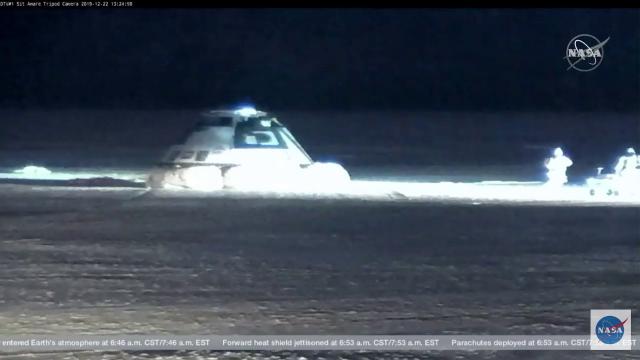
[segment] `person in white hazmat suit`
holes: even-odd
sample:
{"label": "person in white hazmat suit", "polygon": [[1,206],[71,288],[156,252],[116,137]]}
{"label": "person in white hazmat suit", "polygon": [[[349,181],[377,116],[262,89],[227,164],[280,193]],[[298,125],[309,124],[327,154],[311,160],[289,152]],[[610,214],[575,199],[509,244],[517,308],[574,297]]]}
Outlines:
{"label": "person in white hazmat suit", "polygon": [[554,149],[553,154],[550,158],[547,158],[545,162],[545,166],[547,170],[547,185],[561,186],[567,183],[568,179],[566,173],[568,168],[573,165],[573,161],[565,155],[562,149],[559,147]]}
{"label": "person in white hazmat suit", "polygon": [[616,174],[622,177],[634,176],[638,173],[640,164],[638,160],[638,156],[636,154],[635,149],[630,147],[626,151],[626,153],[619,158],[616,164],[614,169]]}
{"label": "person in white hazmat suit", "polygon": [[636,191],[632,190],[637,186],[640,181],[640,162],[634,148],[629,147],[626,151],[625,154],[620,157],[617,162],[614,169],[617,176],[617,186],[619,191],[627,193]]}

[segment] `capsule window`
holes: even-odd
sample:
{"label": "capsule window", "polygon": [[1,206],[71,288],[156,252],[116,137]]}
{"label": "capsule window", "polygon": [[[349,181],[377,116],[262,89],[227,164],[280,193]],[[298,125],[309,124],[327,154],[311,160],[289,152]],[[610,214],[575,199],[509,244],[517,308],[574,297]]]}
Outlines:
{"label": "capsule window", "polygon": [[167,158],[168,161],[174,161],[179,157],[180,153],[179,149],[174,151],[172,151]]}
{"label": "capsule window", "polygon": [[205,161],[207,158],[209,152],[207,151],[198,151],[196,155],[196,161]]}
{"label": "capsule window", "polygon": [[247,132],[242,132],[236,135],[236,147],[279,147],[281,146],[280,142],[274,133],[270,131],[251,131]]}
{"label": "capsule window", "polygon": [[194,156],[194,151],[187,151],[183,152],[180,158],[181,159],[183,160],[190,159]]}

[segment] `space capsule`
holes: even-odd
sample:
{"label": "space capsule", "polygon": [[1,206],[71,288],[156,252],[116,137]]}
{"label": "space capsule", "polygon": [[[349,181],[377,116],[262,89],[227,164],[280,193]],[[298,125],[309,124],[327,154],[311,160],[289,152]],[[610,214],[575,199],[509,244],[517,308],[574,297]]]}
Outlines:
{"label": "space capsule", "polygon": [[215,110],[205,112],[195,126],[181,142],[170,147],[148,177],[147,185],[152,188],[187,189],[206,191],[212,191],[225,189],[272,190],[337,190],[350,182],[350,175],[340,164],[314,161],[286,127],[277,118],[266,112],[247,107],[233,110]]}

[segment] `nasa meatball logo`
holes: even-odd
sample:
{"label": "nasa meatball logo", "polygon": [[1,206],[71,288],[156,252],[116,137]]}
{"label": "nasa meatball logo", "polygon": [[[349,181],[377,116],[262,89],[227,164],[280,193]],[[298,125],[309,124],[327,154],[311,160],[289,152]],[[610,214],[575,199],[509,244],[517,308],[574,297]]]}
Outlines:
{"label": "nasa meatball logo", "polygon": [[571,39],[567,45],[565,58],[569,64],[568,70],[574,69],[575,71],[586,72],[594,70],[602,63],[604,56],[604,45],[608,42],[610,38],[608,38],[601,42],[599,39],[592,35],[588,34],[580,34]]}
{"label": "nasa meatball logo", "polygon": [[631,310],[591,310],[591,350],[631,350]]}
{"label": "nasa meatball logo", "polygon": [[614,344],[619,342],[623,338],[624,332],[624,325],[628,320],[628,318],[622,321],[618,318],[614,316],[606,316],[601,318],[596,325],[595,331],[596,335],[600,341],[606,344]]}

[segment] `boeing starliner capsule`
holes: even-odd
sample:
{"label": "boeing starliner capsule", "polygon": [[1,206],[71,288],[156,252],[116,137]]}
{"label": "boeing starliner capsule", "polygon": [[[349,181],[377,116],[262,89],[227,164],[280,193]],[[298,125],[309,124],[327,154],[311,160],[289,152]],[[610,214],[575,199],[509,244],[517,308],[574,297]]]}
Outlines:
{"label": "boeing starliner capsule", "polygon": [[162,159],[159,165],[154,168],[148,178],[147,185],[152,188],[179,188],[206,191],[219,190],[225,188],[259,190],[271,189],[286,190],[334,190],[349,183],[350,177],[347,171],[339,164],[314,162],[286,127],[273,116],[265,112],[248,107],[235,110],[214,110],[203,113],[202,118],[181,143],[171,146]]}

